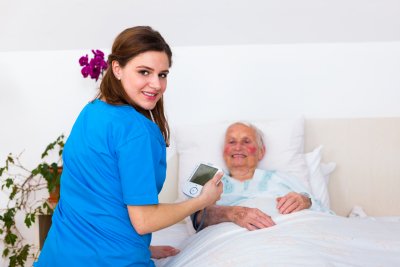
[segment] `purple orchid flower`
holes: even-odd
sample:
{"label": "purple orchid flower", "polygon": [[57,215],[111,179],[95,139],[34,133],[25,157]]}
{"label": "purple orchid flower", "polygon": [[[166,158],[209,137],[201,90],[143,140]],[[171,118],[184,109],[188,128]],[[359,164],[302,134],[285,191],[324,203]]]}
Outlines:
{"label": "purple orchid flower", "polygon": [[82,56],[79,60],[80,67],[81,66],[86,66],[88,63],[88,55],[84,56]]}
{"label": "purple orchid flower", "polygon": [[92,50],[94,57],[89,61],[88,55],[84,56],[83,56],[79,59],[79,63],[83,68],[81,69],[81,73],[85,79],[86,79],[89,75],[91,79],[95,79],[97,81],[99,78],[108,67],[107,63],[104,59],[104,53],[100,50]]}

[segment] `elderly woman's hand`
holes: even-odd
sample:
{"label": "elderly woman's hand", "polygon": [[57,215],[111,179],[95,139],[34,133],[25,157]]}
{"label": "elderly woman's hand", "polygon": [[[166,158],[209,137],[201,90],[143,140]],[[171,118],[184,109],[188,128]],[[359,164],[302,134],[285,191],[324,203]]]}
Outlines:
{"label": "elderly woman's hand", "polygon": [[239,206],[231,206],[230,222],[231,221],[240,226],[246,228],[250,231],[268,227],[275,225],[275,222],[271,218],[271,217],[263,212],[256,208],[252,208]]}
{"label": "elderly woman's hand", "polygon": [[277,200],[277,208],[281,214],[287,214],[305,209],[307,209],[312,206],[310,205],[312,204],[310,198],[302,194],[294,192],[291,192],[282,197],[278,197]]}

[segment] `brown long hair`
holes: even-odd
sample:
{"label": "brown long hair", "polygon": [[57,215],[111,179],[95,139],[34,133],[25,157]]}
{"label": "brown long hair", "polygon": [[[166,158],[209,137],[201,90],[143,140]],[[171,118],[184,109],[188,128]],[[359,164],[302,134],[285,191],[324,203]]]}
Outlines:
{"label": "brown long hair", "polygon": [[[138,26],[126,29],[119,34],[114,41],[111,53],[108,57],[107,61],[109,66],[102,79],[99,92],[96,98],[104,98],[107,103],[115,105],[129,104],[146,117],[151,119],[150,111],[146,110],[142,108],[132,101],[126,93],[120,81],[115,77],[111,67],[113,61],[117,61],[121,67],[124,67],[131,59],[144,52],[151,51],[165,52],[169,61],[169,68],[172,64],[172,52],[169,46],[159,32],[154,30],[148,26]],[[159,127],[166,143],[168,147],[170,138],[169,127],[164,111],[163,97],[161,97],[152,111],[155,122]]]}

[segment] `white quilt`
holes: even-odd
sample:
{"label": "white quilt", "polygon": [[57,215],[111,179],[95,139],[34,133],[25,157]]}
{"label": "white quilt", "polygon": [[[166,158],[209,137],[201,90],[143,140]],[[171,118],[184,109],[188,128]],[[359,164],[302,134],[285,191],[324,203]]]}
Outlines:
{"label": "white quilt", "polygon": [[274,218],[277,226],[254,231],[249,231],[232,223],[224,223],[209,227],[190,237],[180,245],[181,252],[177,256],[166,259],[157,266],[170,267],[188,266],[192,267],[201,266],[221,266],[238,267],[249,266],[253,267],[260,266],[356,266],[364,267],[371,266],[400,266],[400,223],[358,219],[351,219],[333,215],[320,213],[307,210],[287,215],[282,215]]}

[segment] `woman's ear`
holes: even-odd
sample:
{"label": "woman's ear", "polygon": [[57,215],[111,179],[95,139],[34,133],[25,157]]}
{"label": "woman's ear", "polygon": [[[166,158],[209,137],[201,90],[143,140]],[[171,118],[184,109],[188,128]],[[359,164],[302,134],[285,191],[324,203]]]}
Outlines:
{"label": "woman's ear", "polygon": [[260,152],[259,155],[258,160],[261,161],[265,155],[266,151],[266,150],[265,146],[262,146],[261,150],[260,148]]}
{"label": "woman's ear", "polygon": [[121,66],[120,66],[118,61],[114,60],[113,62],[112,60],[112,70],[115,77],[119,80],[121,80],[122,69]]}

